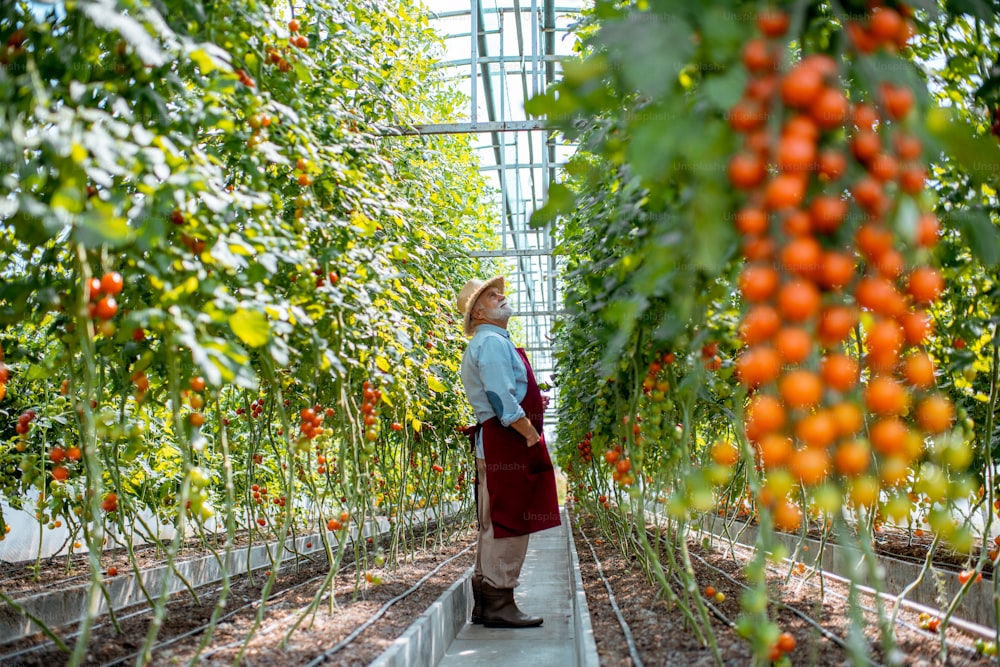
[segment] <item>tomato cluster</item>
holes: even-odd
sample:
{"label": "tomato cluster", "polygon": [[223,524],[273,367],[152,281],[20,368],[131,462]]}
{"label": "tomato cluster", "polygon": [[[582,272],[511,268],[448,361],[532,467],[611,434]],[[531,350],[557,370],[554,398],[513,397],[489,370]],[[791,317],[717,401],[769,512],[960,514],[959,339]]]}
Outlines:
{"label": "tomato cluster", "polygon": [[302,438],[308,441],[315,438],[323,433],[322,423],[324,418],[324,413],[321,406],[317,405],[313,407],[303,408],[300,412],[300,433]]}
{"label": "tomato cluster", "polygon": [[[744,148],[729,161],[729,181],[746,195],[734,218],[746,261],[739,278],[739,289],[748,306],[739,329],[744,348],[736,361],[737,376],[751,394],[744,427],[766,478],[759,500],[772,509],[776,526],[789,531],[800,526],[802,510],[789,496],[794,484],[811,491],[823,487],[824,506],[831,510],[841,495],[825,483],[834,478],[842,483],[854,504],[872,507],[879,501],[881,489],[893,490],[903,485],[924,453],[925,436],[940,436],[951,427],[955,412],[949,399],[935,390],[935,364],[923,347],[932,331],[928,310],[945,290],[941,274],[922,260],[937,241],[938,223],[932,213],[919,211],[926,173],[921,142],[909,129],[915,99],[911,90],[888,81],[880,82],[873,100],[849,100],[841,82],[841,67],[831,56],[811,53],[785,68],[779,62],[786,22],[775,9],[757,21],[761,35],[746,44],[741,58],[751,77],[742,99],[730,110],[729,124],[744,137]],[[903,47],[913,30],[893,9],[876,8],[865,25],[853,24],[881,46]],[[732,464],[735,447],[719,446],[712,452],[718,463]],[[894,506],[901,516],[910,512],[905,493]],[[915,210],[910,229],[898,212]]]}
{"label": "tomato cluster", "polygon": [[267,47],[266,52],[267,58],[269,63],[276,66],[281,72],[286,73],[292,71],[292,65],[295,61],[295,56],[289,52],[291,47],[303,50],[309,47],[309,39],[305,35],[299,34],[301,27],[300,21],[294,18],[288,22],[288,29],[290,33],[288,40],[288,46],[279,49],[273,46]]}
{"label": "tomato cluster", "polygon": [[369,442],[374,442],[378,436],[378,409],[377,404],[381,397],[381,391],[374,388],[368,380],[363,383],[363,401],[361,407],[362,418],[365,429],[365,439]]}
{"label": "tomato cluster", "polygon": [[93,277],[88,281],[86,288],[88,299],[88,313],[91,319],[102,321],[102,333],[110,336],[115,330],[107,325],[107,321],[113,319],[118,312],[119,307],[115,297],[121,293],[124,285],[123,277],[117,272],[108,272],[100,278]]}
{"label": "tomato cluster", "polygon": [[350,520],[350,514],[346,511],[340,512],[339,518],[332,518],[327,521],[327,529],[330,531],[338,531],[346,528]]}
{"label": "tomato cluster", "polygon": [[[604,459],[612,469],[612,479],[621,486],[626,487],[630,486],[635,482],[634,472],[631,460],[624,452],[622,444],[618,444],[604,453]],[[635,437],[639,439],[641,435],[639,424],[637,422],[633,427]]]}
{"label": "tomato cluster", "polygon": [[582,440],[578,443],[577,448],[580,454],[581,459],[585,462],[590,462],[592,459],[592,454],[591,443],[593,435],[593,432],[588,432]]}

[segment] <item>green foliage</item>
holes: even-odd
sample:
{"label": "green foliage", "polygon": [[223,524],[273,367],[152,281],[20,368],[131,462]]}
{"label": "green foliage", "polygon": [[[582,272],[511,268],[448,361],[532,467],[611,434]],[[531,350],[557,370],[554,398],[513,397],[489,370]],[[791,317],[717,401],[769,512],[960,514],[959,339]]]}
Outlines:
{"label": "green foliage", "polygon": [[[299,18],[308,47],[294,45],[280,3],[143,2],[122,4],[83,0],[48,10],[34,3],[3,4],[0,58],[0,152],[9,160],[0,189],[0,339],[11,378],[0,406],[0,490],[12,505],[42,490],[40,505],[51,517],[66,515],[72,529],[97,517],[96,503],[112,489],[129,512],[143,507],[183,526],[185,515],[206,520],[214,506],[283,522],[286,509],[254,501],[251,484],[278,489],[290,500],[286,516],[324,514],[343,504],[360,514],[453,498],[467,458],[455,429],[469,418],[459,385],[460,328],[453,318],[455,289],[483,269],[466,255],[468,246],[487,244],[490,196],[467,137],[399,138],[397,128],[450,116],[462,101],[434,65],[442,50],[422,10],[406,2],[320,1]],[[125,276],[115,317],[96,317],[88,280],[114,270]],[[68,462],[69,480],[52,483],[50,452],[54,446],[83,446],[83,461]],[[327,416],[314,440],[301,436],[296,414],[314,404]],[[359,410],[364,380],[379,388],[382,398],[373,423],[364,423]],[[413,475],[429,475],[430,460],[453,460],[448,474],[415,485]],[[16,416],[30,409],[39,413],[28,434],[15,434]],[[205,486],[189,481],[191,469],[209,470]],[[198,375],[208,383],[203,398],[188,385]],[[227,499],[227,474],[234,480],[234,506]]]}
{"label": "green foliage", "polygon": [[[747,201],[726,176],[730,157],[745,146],[728,124],[727,112],[744,94],[747,78],[741,59],[743,46],[758,34],[753,19],[764,5],[722,0],[694,5],[666,0],[631,3],[600,2],[581,24],[579,58],[565,64],[563,79],[526,105],[581,148],[535,222],[554,225],[562,258],[566,316],[557,324],[557,378],[560,394],[559,455],[581,501],[596,513],[617,501],[622,515],[606,522],[634,521],[636,541],[643,542],[643,511],[654,508],[679,525],[715,507],[743,513],[759,487],[752,450],[743,439],[742,415],[747,395],[734,380],[732,362],[743,345],[736,332],[741,309],[736,281],[742,262],[732,213]],[[927,188],[917,196],[898,196],[888,219],[911,264],[940,264],[948,288],[933,314],[937,335],[928,347],[940,371],[938,386],[959,406],[956,442],[970,442],[977,457],[970,470],[984,478],[985,452],[996,451],[1000,430],[987,434],[996,406],[989,404],[990,358],[997,334],[997,262],[1000,245],[995,184],[1000,157],[995,56],[1000,34],[985,17],[987,3],[917,3],[920,34],[905,49],[883,49],[864,57],[848,56],[846,23],[869,10],[865,2],[776,3],[788,10],[790,25],[777,57],[781,63],[796,62],[802,53],[830,55],[849,100],[878,100],[882,84],[901,85],[914,93],[914,112],[890,123],[918,136],[931,165]],[[914,244],[919,212],[935,210],[944,233],[933,253]],[[742,442],[740,464],[728,469],[709,460],[710,445],[718,438]],[[759,655],[773,643],[762,635],[766,619],[750,610],[746,620]],[[862,215],[858,214],[823,243],[850,245]],[[673,584],[662,583],[665,597],[695,609],[701,603],[671,591]],[[791,109],[771,113],[766,126],[774,138]],[[971,480],[957,473],[950,481],[953,488],[968,486]],[[856,166],[842,183],[846,188],[863,174]],[[846,130],[838,128],[829,135],[838,143]],[[765,511],[758,518],[770,532],[770,519]],[[680,566],[669,568],[682,579],[689,575]],[[838,512],[844,500],[838,489],[834,503]],[[682,537],[672,544],[683,553]]]}

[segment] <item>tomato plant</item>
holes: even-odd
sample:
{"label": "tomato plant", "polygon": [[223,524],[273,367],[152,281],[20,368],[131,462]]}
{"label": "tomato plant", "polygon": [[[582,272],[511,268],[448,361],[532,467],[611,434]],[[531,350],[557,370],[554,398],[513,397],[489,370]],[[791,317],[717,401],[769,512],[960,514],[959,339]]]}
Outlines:
{"label": "tomato plant", "polygon": [[[249,531],[253,539],[283,539],[296,522],[317,530],[336,569],[343,527],[376,514],[392,516],[469,497],[465,484],[470,458],[458,428],[470,419],[457,376],[463,341],[452,313],[455,286],[491,270],[466,256],[469,238],[488,240],[490,195],[467,137],[393,137],[395,127],[451,116],[463,100],[433,65],[441,49],[420,10],[401,2],[389,9],[364,1],[312,3],[307,14],[288,21],[278,3],[231,3],[190,21],[185,2],[139,3],[126,14],[85,1],[48,10],[8,2],[0,11],[2,30],[17,29],[17,46],[1,33],[0,94],[8,123],[0,131],[10,175],[0,187],[0,322],[0,492],[11,509],[30,508],[49,526],[64,522],[75,542],[88,547],[93,585],[100,585],[105,530],[136,530],[148,541],[160,538],[133,520],[151,515],[177,535],[162,546],[173,559],[184,537],[202,528]],[[82,659],[88,627],[85,623],[73,660]]]}
{"label": "tomato plant", "polygon": [[[762,525],[757,561],[749,571],[764,594],[762,553],[785,554],[772,531],[826,531],[859,546],[875,564],[870,537],[885,521],[909,526],[919,516],[956,549],[975,552],[973,530],[990,531],[995,438],[997,322],[995,318],[998,233],[994,189],[984,179],[1000,151],[981,110],[996,107],[996,76],[975,49],[973,34],[1000,41],[980,8],[915,8],[902,3],[766,3],[760,7],[717,1],[688,9],[665,1],[633,6],[600,3],[580,29],[580,59],[565,63],[563,79],[527,105],[581,147],[534,222],[554,225],[560,240],[567,314],[556,326],[560,394],[560,460],[570,473],[575,495],[613,535],[630,522],[654,577],[663,582],[688,570],[685,540],[669,537],[670,557],[646,541],[647,510],[680,527],[698,524],[702,512],[748,517]],[[758,594],[745,601],[739,627],[761,659],[783,653]],[[977,502],[981,528],[951,519],[954,503]],[[662,583],[666,598],[701,614],[701,599]],[[929,59],[947,60],[961,52],[960,61],[925,79]],[[631,460],[629,483],[608,462]],[[955,24],[956,39],[942,38],[937,26]],[[882,642],[891,650],[892,630],[883,625]],[[614,498],[620,513],[605,511]]]}

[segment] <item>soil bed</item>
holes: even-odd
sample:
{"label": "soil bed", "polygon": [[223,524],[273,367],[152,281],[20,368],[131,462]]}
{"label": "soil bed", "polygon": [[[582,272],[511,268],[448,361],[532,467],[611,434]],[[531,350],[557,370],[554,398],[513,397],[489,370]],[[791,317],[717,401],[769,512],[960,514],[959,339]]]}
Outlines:
{"label": "soil bed", "polygon": [[[877,554],[919,564],[923,564],[934,540],[932,534],[923,530],[914,534],[903,527],[891,525],[882,525],[873,534],[873,548]],[[977,540],[970,554],[961,553],[948,548],[947,543],[939,544],[935,551],[932,563],[936,568],[958,571],[974,565],[978,558],[979,550],[983,548],[982,540]],[[714,517],[727,522],[748,523],[755,528],[759,523],[748,515],[736,515],[730,514],[726,516],[718,515]],[[819,541],[823,538],[819,524],[812,523],[807,532],[807,537]],[[993,570],[993,564],[988,558],[983,566],[982,571],[985,577],[991,577]],[[829,543],[836,544],[837,540],[835,534],[827,537]],[[989,548],[994,546],[991,541]]]}
{"label": "soil bed", "polygon": [[[413,551],[394,569],[372,566],[358,572],[345,554],[345,565],[334,579],[335,605],[331,616],[329,599],[322,600],[315,614],[307,617],[292,634],[285,647],[279,645],[322,585],[329,566],[322,552],[298,566],[287,565],[279,573],[267,605],[262,624],[255,632],[253,627],[259,604],[247,605],[259,599],[265,578],[258,572],[253,579],[245,575],[233,578],[226,612],[248,605],[232,616],[220,621],[199,660],[199,664],[231,665],[248,633],[253,635],[241,662],[246,665],[281,664],[285,667],[305,664],[344,639],[392,598],[404,592],[426,574],[450,558],[457,555],[411,594],[390,607],[386,613],[324,664],[345,665],[366,665],[387,648],[430,604],[474,562],[474,549],[460,553],[475,543],[475,533],[464,521],[453,534],[436,541],[432,532],[424,542],[423,532],[410,538]],[[203,637],[202,627],[209,621],[220,592],[217,584],[199,592],[199,605],[186,593],[176,596],[168,605],[167,616],[157,638],[161,642],[192,631],[191,636],[154,650],[152,665],[183,664],[189,662]],[[120,636],[109,623],[94,631],[88,644],[87,665],[102,665],[119,661],[132,665],[149,629],[150,615],[144,614],[122,621]],[[3,663],[11,665],[39,666],[65,663],[67,656],[53,647]],[[3,648],[3,654],[45,640],[40,634]],[[382,578],[380,586],[365,582],[365,575]]]}
{"label": "soil bed", "polygon": [[[15,597],[43,592],[50,589],[61,588],[76,583],[85,583],[89,578],[90,568],[88,551],[78,551],[70,556],[64,554],[40,559],[12,562],[0,561],[0,590]],[[194,535],[184,540],[176,557],[177,562],[206,555],[210,547],[221,552],[225,548],[226,536],[224,531],[220,533],[205,533],[204,537]],[[134,545],[133,552],[140,569],[149,569],[166,563],[166,557],[162,548],[153,543]],[[107,546],[99,557],[104,568],[115,566],[122,573],[130,571],[132,567],[125,546]],[[245,547],[251,543],[251,531],[241,530],[234,533],[233,548]],[[268,532],[253,530],[252,545],[264,544],[277,538]],[[290,538],[315,533],[315,528],[306,529],[300,526]],[[171,540],[164,540],[164,546],[169,547]]]}
{"label": "soil bed", "polygon": [[[605,541],[591,518],[574,513],[574,527],[584,584],[602,667],[624,667],[633,665],[624,635],[608,601],[608,597],[581,531],[592,543],[634,639],[640,659],[647,665],[674,664],[715,665],[711,650],[700,643],[693,631],[685,628],[682,615],[657,594],[657,586],[650,582],[636,559],[623,557],[619,549]],[[785,569],[768,570],[770,597],[804,613],[828,631],[842,638],[846,635],[848,624],[847,587],[827,579],[824,583],[828,595],[820,602],[817,577],[804,584],[802,575],[794,574],[785,586]],[[717,568],[745,585],[746,552],[737,552],[737,558],[726,556],[720,548],[704,548],[692,539],[688,545],[699,591],[710,585],[727,596],[721,603],[712,603],[731,621],[740,615],[739,598],[743,589],[712,568]],[[841,647],[821,634],[817,628],[793,612],[771,606],[772,619],[797,639],[796,648],[788,654],[792,664],[804,664],[830,667],[851,664],[849,657]],[[985,657],[950,648],[946,661],[940,657],[940,636],[897,624],[897,643],[907,665],[963,667],[996,664]],[[712,615],[712,627],[725,665],[746,665],[751,663],[749,645],[724,622]],[[863,612],[873,660],[882,663],[881,647],[877,645],[878,622],[875,612]],[[949,627],[948,639],[972,649],[973,639]],[[917,614],[904,610],[899,617],[911,626],[918,626]],[[861,595],[860,604],[874,608],[874,599]]]}

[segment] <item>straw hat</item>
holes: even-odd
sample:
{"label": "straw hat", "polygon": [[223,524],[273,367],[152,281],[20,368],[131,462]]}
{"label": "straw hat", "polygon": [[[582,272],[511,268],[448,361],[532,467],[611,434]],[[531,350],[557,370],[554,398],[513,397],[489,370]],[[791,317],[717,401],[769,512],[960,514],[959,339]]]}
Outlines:
{"label": "straw hat", "polygon": [[502,292],[504,289],[505,276],[496,276],[485,281],[477,279],[469,280],[458,293],[457,300],[458,311],[464,316],[463,329],[466,336],[471,336],[475,333],[471,318],[474,307],[478,299],[486,289],[492,286],[497,286]]}

